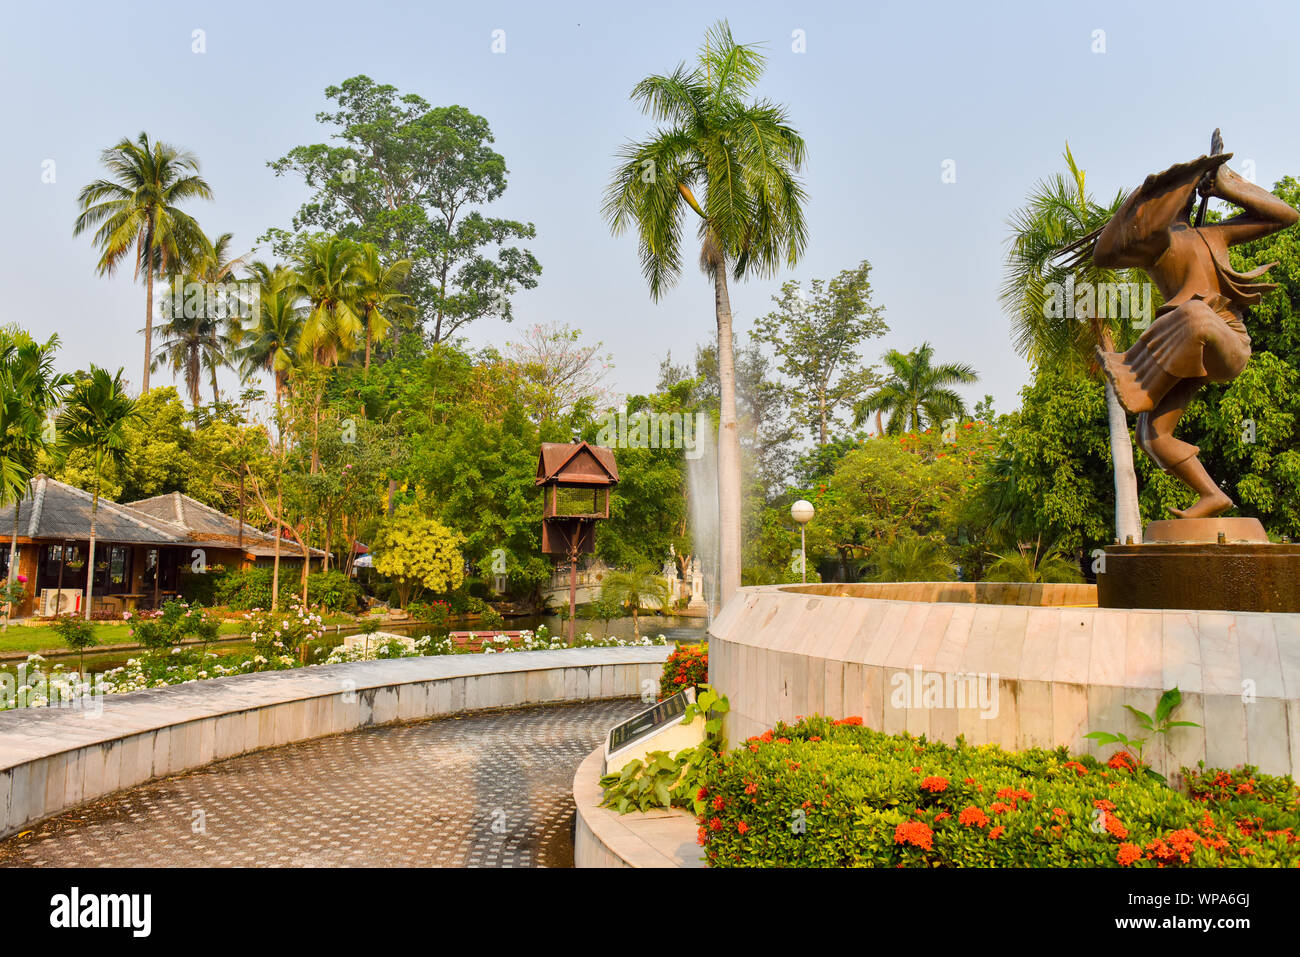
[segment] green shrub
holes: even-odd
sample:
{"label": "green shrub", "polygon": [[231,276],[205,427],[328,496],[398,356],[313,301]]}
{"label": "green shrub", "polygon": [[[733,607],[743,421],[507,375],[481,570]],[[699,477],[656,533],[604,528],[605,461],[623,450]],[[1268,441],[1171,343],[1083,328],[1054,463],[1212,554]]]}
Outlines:
{"label": "green shrub", "polygon": [[[218,578],[214,591],[214,603],[238,610],[248,610],[270,607],[272,590],[272,569],[254,566],[245,569],[228,571]],[[284,581],[280,592],[284,593]]]}
{"label": "green shrub", "polygon": [[94,625],[80,617],[68,615],[63,615],[56,618],[53,623],[53,627],[63,645],[79,654],[79,670],[83,670],[84,656],[85,649],[98,645]]}
{"label": "green shrub", "polygon": [[310,605],[327,609],[331,611],[353,613],[359,609],[362,596],[362,590],[359,585],[341,571],[332,570],[328,572],[312,574],[308,580],[308,601]]}
{"label": "green shrub", "polygon": [[481,614],[479,627],[483,630],[490,630],[495,631],[504,629],[505,623],[504,617],[493,607],[485,604],[484,608]]}
{"label": "green shrub", "polygon": [[1294,866],[1300,863],[1300,791],[1291,779],[1261,774],[1254,769],[1186,771],[1187,794],[1142,774],[1123,752],[1104,765],[1087,755],[1071,761],[1065,749],[1007,752],[996,746],[947,745],[905,735],[888,735],[861,727],[859,718],[837,722],[815,716],[793,725],[781,724],[710,765],[701,790],[700,837],[711,866],[939,867]]}

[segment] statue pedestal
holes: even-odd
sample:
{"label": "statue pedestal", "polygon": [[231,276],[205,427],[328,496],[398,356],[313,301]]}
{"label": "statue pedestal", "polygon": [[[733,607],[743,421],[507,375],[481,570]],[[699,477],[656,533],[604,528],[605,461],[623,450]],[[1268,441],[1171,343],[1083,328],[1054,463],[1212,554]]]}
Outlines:
{"label": "statue pedestal", "polygon": [[[1300,613],[1300,545],[1269,544],[1256,519],[1216,519],[1160,521],[1148,525],[1142,545],[1116,545],[1105,548],[1104,566],[1097,576],[1098,606],[1108,608],[1176,609]],[[1217,541],[1221,532],[1225,542]]]}

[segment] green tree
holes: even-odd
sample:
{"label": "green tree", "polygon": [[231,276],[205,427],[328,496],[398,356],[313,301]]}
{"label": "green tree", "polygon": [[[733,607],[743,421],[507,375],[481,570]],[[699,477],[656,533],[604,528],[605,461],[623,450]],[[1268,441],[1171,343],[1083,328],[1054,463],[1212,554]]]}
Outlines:
{"label": "green tree", "polygon": [[[541,268],[531,252],[509,244],[536,236],[533,225],[484,215],[480,209],[500,199],[507,186],[505,158],[491,149],[493,137],[487,120],[460,106],[434,107],[416,94],[402,94],[361,74],[326,89],[325,96],[337,102],[337,111],[319,113],[316,119],[332,127],[339,145],[316,144],[296,147],[270,165],[277,175],[296,172],[314,192],[293,218],[294,232],[321,230],[359,242],[374,243],[384,264],[409,259],[411,267],[401,286],[422,322],[432,324],[432,342],[442,342],[472,321],[484,317],[512,318],[511,296],[519,289],[535,288]],[[291,256],[298,239],[282,230],[270,231],[278,255]]]}
{"label": "green tree", "polygon": [[994,555],[995,561],[987,568],[986,579],[991,581],[1035,583],[1078,583],[1084,580],[1078,565],[1066,552],[1056,545],[1043,546],[1042,540],[1040,536],[1031,542],[1021,543],[1017,548]]}
{"label": "green tree", "polygon": [[683,263],[682,230],[689,212],[696,213],[701,267],[714,286],[720,392],[718,471],[721,552],[720,591],[724,604],[741,584],[741,525],[742,491],[731,309],[727,281],[728,271],[737,282],[750,275],[769,275],[783,265],[796,265],[808,238],[803,214],[804,188],[796,176],[804,161],[805,143],[792,126],[784,108],[765,100],[747,101],[762,75],[766,57],[754,46],[737,44],[724,20],[708,30],[695,67],[678,66],[671,74],[649,76],[633,87],[632,98],[660,127],[650,139],[625,145],[606,196],[604,214],[615,236],[632,227],[638,232],[641,263],[653,299],[659,299],[679,278]]}
{"label": "green tree", "polygon": [[[41,344],[16,326],[0,327],[0,504],[14,505],[14,521],[9,549],[9,567],[7,590],[12,594],[17,584],[17,540],[19,532],[19,506],[29,491],[29,481],[37,466],[38,459],[55,440],[47,420],[67,389],[71,377],[54,372],[54,357],[60,343],[57,334]],[[4,629],[8,627],[11,602],[5,601]]]}
{"label": "green tree", "polygon": [[460,587],[464,579],[463,560],[459,547],[464,539],[435,519],[424,516],[413,506],[404,506],[382,522],[373,548],[375,572],[393,578],[398,591],[400,606],[405,609],[413,593],[425,588],[436,593],[449,591]]}
{"label": "green tree", "polygon": [[199,174],[198,160],[191,154],[150,138],[142,131],[134,142],[126,138],[101,153],[101,161],[110,173],[111,179],[98,179],[83,188],[78,197],[80,212],[74,224],[74,236],[94,228],[93,241],[102,254],[97,268],[100,275],[111,275],[134,247],[135,279],[144,278],[146,289],[145,355],[141,392],[150,389],[150,369],[153,358],[154,282],[156,274],[168,275],[186,247],[195,245],[199,229],[194,219],[180,209],[181,203],[194,198],[211,199],[211,188]]}
{"label": "green tree", "polygon": [[400,291],[410,272],[412,264],[410,260],[399,260],[389,265],[382,264],[377,246],[372,243],[363,243],[360,248],[357,267],[360,287],[357,294],[359,311],[364,328],[365,348],[364,368],[369,370],[373,345],[386,339],[392,326],[392,318],[409,312],[408,296]]}
{"label": "green tree", "polygon": [[[1085,248],[1122,205],[1127,195],[1121,191],[1107,206],[1097,202],[1086,192],[1084,171],[1077,165],[1067,144],[1065,155],[1068,175],[1057,174],[1035,185],[1024,206],[1013,214],[1000,301],[1011,319],[1016,350],[1037,366],[1048,360],[1096,370],[1092,358],[1094,346],[1110,352],[1126,347],[1133,337],[1134,310],[1114,310],[1128,315],[1102,316],[1099,307],[1087,308],[1085,299],[1072,304],[1075,309],[1060,308],[1057,292],[1064,288],[1100,288],[1101,284],[1140,281],[1153,288],[1139,271],[1099,269],[1089,258],[1062,256],[1074,248]],[[1108,382],[1105,391],[1115,494],[1115,530],[1118,541],[1141,541],[1142,531],[1132,444],[1126,413]]]}
{"label": "green tree", "polygon": [[784,283],[780,295],[772,297],[778,308],[756,322],[755,338],[771,345],[780,361],[780,371],[796,383],[790,391],[795,413],[816,438],[819,445],[825,445],[840,408],[851,404],[876,382],[873,370],[862,366],[858,348],[867,339],[883,335],[888,329],[883,317],[883,307],[871,304],[870,264],[864,260],[856,268],[844,270],[828,283],[814,278],[806,294],[797,280]]}
{"label": "green tree", "polygon": [[631,609],[634,626],[634,635],[640,639],[639,614],[642,607],[651,605],[666,613],[671,603],[671,591],[667,580],[660,575],[655,567],[649,564],[641,564],[626,570],[613,570],[606,575],[602,583],[601,598],[616,602]]}
{"label": "green tree", "polygon": [[74,383],[58,422],[59,439],[64,447],[89,452],[94,462],[94,472],[87,567],[85,618],[90,619],[95,565],[96,523],[100,497],[100,488],[104,467],[109,464],[120,466],[126,451],[125,431],[129,422],[139,417],[137,403],[124,392],[121,369],[114,375],[92,364],[88,376]]}
{"label": "green tree", "polygon": [[250,277],[258,286],[257,308],[251,321],[245,328],[236,354],[242,377],[246,380],[264,370],[273,377],[276,404],[281,402],[297,357],[297,347],[304,320],[298,275],[287,266],[256,261],[250,266]]}
{"label": "green tree", "polygon": [[889,413],[889,420],[885,430],[891,435],[937,427],[950,418],[960,418],[966,415],[965,405],[959,394],[950,387],[957,384],[972,384],[979,378],[971,366],[959,363],[932,364],[934,348],[927,342],[907,353],[891,350],[885,355],[884,360],[891,373],[882,386],[855,404],[854,427],[861,425],[872,414]]}

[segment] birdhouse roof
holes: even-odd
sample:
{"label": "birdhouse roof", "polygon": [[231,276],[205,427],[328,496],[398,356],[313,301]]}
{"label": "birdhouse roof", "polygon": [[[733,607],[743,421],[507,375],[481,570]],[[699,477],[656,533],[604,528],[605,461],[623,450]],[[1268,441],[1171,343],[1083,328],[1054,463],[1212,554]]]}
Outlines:
{"label": "birdhouse roof", "polygon": [[613,450],[581,442],[576,444],[558,443],[542,443],[540,452],[536,480],[536,485],[553,484],[603,487],[618,484],[618,473]]}

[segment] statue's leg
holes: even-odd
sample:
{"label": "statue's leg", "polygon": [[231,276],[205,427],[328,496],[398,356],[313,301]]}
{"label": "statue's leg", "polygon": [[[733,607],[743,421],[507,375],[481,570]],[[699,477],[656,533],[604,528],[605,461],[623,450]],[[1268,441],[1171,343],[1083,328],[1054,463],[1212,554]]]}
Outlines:
{"label": "statue's leg", "polygon": [[1136,432],[1139,445],[1151,459],[1198,494],[1199,500],[1187,509],[1170,509],[1174,514],[1182,518],[1200,518],[1218,515],[1232,507],[1233,503],[1208,474],[1199,459],[1199,447],[1173,437],[1173,432],[1192,397],[1206,379],[1184,379],[1167,392],[1155,409],[1138,417]]}

